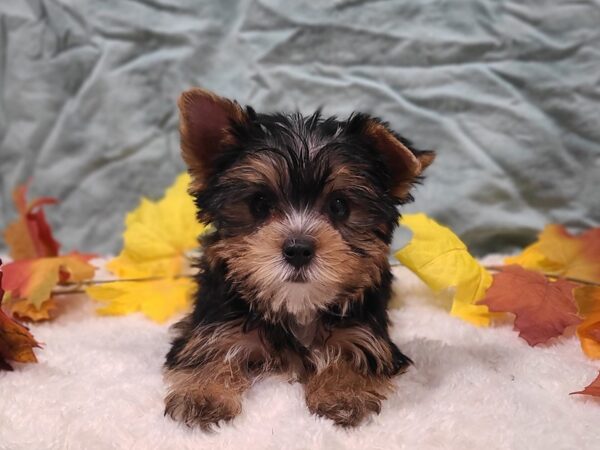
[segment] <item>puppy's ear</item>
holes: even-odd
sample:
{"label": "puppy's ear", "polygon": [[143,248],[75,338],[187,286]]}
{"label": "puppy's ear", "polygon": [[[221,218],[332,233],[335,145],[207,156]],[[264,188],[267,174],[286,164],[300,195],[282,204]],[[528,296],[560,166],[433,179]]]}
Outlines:
{"label": "puppy's ear", "polygon": [[215,157],[224,145],[233,143],[233,137],[231,133],[231,125],[242,123],[248,120],[245,112],[238,103],[218,96],[207,90],[196,88],[182,93],[179,98],[178,103],[180,114],[180,129],[182,157],[188,166],[192,179],[191,189],[196,191],[204,188],[207,180],[213,173]]}
{"label": "puppy's ear", "polygon": [[389,129],[387,125],[377,119],[369,118],[363,128],[363,132],[375,148],[381,155],[388,167],[392,178],[392,182],[391,191],[394,196],[400,199],[409,199],[409,192],[413,184],[427,167],[435,160],[435,152],[431,151],[421,151],[411,148],[411,144],[397,135]]}

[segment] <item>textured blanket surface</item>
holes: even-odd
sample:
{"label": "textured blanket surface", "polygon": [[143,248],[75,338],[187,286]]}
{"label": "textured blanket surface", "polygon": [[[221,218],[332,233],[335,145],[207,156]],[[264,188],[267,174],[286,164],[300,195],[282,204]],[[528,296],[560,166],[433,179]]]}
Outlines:
{"label": "textured blanket surface", "polygon": [[381,413],[359,428],[348,431],[337,428],[328,421],[311,416],[304,405],[302,387],[273,378],[257,383],[247,394],[242,415],[211,434],[188,430],[163,416],[162,400],[165,390],[161,377],[161,365],[169,345],[168,326],[155,324],[140,316],[102,317],[93,314],[94,305],[87,299],[71,297],[60,302],[65,312],[54,322],[32,326],[34,336],[45,343],[37,365],[18,365],[13,373],[0,373],[0,449],[316,449],[320,448],[393,449],[600,449],[600,401],[568,394],[591,382],[600,366],[583,357],[573,336],[542,347],[530,348],[508,325],[481,330],[450,316],[440,305],[445,300],[434,296],[418,279],[404,269],[398,269],[396,304],[401,308],[392,310],[392,338],[414,361],[414,367],[394,381],[398,390],[385,402]]}

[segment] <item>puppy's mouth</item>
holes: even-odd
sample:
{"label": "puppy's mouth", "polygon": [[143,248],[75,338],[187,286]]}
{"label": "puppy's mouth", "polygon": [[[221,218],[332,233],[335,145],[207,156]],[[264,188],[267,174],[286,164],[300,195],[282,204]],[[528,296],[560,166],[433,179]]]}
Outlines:
{"label": "puppy's mouth", "polygon": [[309,278],[308,277],[304,272],[299,270],[295,270],[292,274],[287,277],[286,282],[297,283],[305,283],[309,282]]}

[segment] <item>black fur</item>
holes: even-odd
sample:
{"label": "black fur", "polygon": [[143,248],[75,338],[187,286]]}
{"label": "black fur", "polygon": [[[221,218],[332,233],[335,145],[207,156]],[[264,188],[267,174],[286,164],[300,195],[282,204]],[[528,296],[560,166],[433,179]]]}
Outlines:
{"label": "black fur", "polygon": [[[381,155],[363,133],[369,120],[378,120],[362,114],[355,114],[343,123],[334,118],[322,119],[319,112],[311,116],[277,114],[273,115],[257,114],[248,107],[249,122],[232,124],[234,144],[222,149],[215,158],[213,174],[202,191],[195,193],[195,200],[199,209],[198,218],[203,222],[213,224],[216,230],[205,239],[205,245],[211,245],[225,237],[248,232],[260,225],[259,221],[240,219],[237,215],[226,213],[226,207],[233,201],[245,201],[263,187],[235,181],[223,181],[222,175],[237,162],[249,155],[263,152],[277,154],[284,162],[289,176],[279,190],[294,207],[312,207],[331,173],[329,162],[330,156],[334,156],[355,170],[370,190],[363,189],[361,185],[348,187],[347,192],[351,199],[365,209],[364,219],[351,227],[341,225],[337,229],[356,255],[367,256],[361,239],[378,239],[389,245],[399,217],[397,206],[411,200],[410,196],[399,200],[390,193],[391,176]],[[285,323],[271,323],[251,309],[241,293],[226,279],[228,267],[222,262],[214,266],[204,257],[199,261],[198,290],[190,326],[174,341],[166,362],[166,368],[180,367],[178,355],[195,327],[244,320],[244,330],[258,330],[262,339],[278,352],[293,351],[302,358],[307,371],[312,370],[304,347],[289,330]],[[388,344],[393,355],[393,362],[384,368],[386,376],[395,375],[411,362],[389,338],[387,308],[391,293],[392,274],[388,265],[381,269],[381,283],[366,290],[361,302],[354,302],[343,312],[335,303],[318,317],[325,329],[343,328],[359,325],[368,327]],[[322,143],[323,147],[316,158],[309,158],[310,141]],[[374,372],[377,366],[374,356],[364,349],[370,370]],[[401,141],[412,149],[412,143],[396,135]],[[342,291],[341,296],[354,293]],[[378,225],[384,225],[382,229],[373,229]]]}
{"label": "black fur", "polygon": [[[166,359],[166,367],[170,369],[177,367],[182,368],[178,355],[196,326],[217,325],[244,319],[244,331],[258,330],[261,337],[270,347],[280,353],[290,350],[302,357],[307,373],[313,369],[307,355],[307,350],[296,338],[285,324],[268,322],[256,313],[250,310],[246,301],[233,290],[225,278],[227,268],[223,265],[211,270],[203,261],[201,269],[197,277],[200,288],[197,294],[190,327],[185,329],[185,333],[175,339]],[[388,268],[383,275],[381,284],[365,291],[363,302],[352,303],[350,307],[343,315],[335,304],[322,314],[321,319],[325,329],[331,330],[336,327],[345,328],[360,325],[368,325],[373,334],[384,338],[392,350],[393,360],[391,365],[384,367],[385,376],[393,376],[413,362],[403,354],[391,340],[388,333],[388,324],[387,305],[391,295],[392,275]],[[363,350],[369,362],[369,370],[375,374],[377,365],[375,358],[367,349]],[[202,363],[195,360],[194,364]]]}
{"label": "black fur", "polygon": [[[378,196],[373,197],[357,185],[350,193],[371,209],[373,223],[365,223],[366,228],[382,222],[389,224],[389,232],[381,238],[387,243],[391,242],[391,235],[399,215],[397,206],[413,200],[410,196],[400,199],[390,193],[391,175],[381,155],[371,144],[363,132],[370,120],[380,121],[364,114],[356,113],[346,121],[339,121],[335,118],[322,119],[319,111],[311,116],[275,114],[256,114],[252,109],[248,109],[249,123],[232,123],[233,134],[237,143],[224,149],[215,157],[213,174],[207,182],[207,188],[196,194],[196,203],[199,209],[199,219],[207,223],[216,222],[222,232],[230,224],[219,216],[219,211],[231,198],[253,193],[256,187],[240,183],[223,183],[219,178],[238,161],[251,154],[261,153],[273,153],[285,159],[287,171],[290,175],[288,183],[280,188],[292,205],[310,206],[322,190],[330,172],[328,157],[332,154],[359,170],[366,184],[375,187]],[[309,144],[310,138],[325,143],[317,159],[309,159]],[[416,154],[423,153],[412,147],[410,141],[395,135]],[[343,130],[339,135],[335,134],[338,127]]]}

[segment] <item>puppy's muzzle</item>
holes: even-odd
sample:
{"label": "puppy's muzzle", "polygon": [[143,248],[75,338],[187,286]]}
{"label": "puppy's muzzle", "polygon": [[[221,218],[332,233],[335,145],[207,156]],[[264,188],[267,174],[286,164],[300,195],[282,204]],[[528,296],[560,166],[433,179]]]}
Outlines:
{"label": "puppy's muzzle", "polygon": [[283,256],[288,263],[297,269],[299,269],[309,264],[312,260],[315,254],[315,241],[308,237],[301,236],[299,237],[292,237],[287,239],[284,243],[282,249]]}

